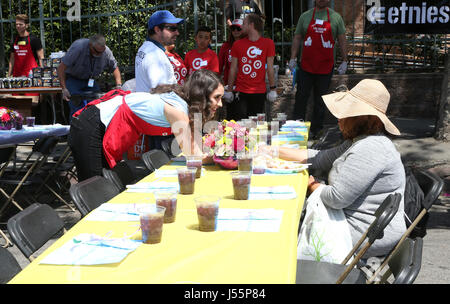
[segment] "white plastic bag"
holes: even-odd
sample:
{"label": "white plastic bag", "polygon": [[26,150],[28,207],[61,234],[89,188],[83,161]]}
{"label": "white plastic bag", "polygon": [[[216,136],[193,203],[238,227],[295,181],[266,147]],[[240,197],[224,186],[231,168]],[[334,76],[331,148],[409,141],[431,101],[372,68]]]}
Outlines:
{"label": "white plastic bag", "polygon": [[340,264],[351,250],[353,246],[349,227],[344,213],[342,209],[333,209],[325,206],[321,200],[320,195],[324,187],[322,184],[308,197],[306,208],[306,212],[299,235],[297,251],[297,259],[319,261]]}

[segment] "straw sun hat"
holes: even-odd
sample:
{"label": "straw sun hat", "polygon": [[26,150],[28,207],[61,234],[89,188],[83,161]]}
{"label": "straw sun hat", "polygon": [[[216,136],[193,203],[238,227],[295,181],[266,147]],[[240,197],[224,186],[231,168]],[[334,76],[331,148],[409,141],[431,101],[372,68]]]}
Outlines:
{"label": "straw sun hat", "polygon": [[386,131],[394,135],[400,135],[400,132],[394,124],[390,121],[386,115],[386,111],[390,100],[390,95],[386,88],[380,81],[371,79],[363,79],[354,87],[350,91],[340,92],[324,95],[322,97],[327,107],[334,116],[339,119],[348,117],[352,117],[364,115],[374,115],[380,118],[384,125]]}

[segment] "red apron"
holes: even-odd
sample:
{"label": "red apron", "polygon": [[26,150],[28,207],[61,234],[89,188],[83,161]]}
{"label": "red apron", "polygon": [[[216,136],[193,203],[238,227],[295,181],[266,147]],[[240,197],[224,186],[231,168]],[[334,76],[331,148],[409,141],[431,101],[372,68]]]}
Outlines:
{"label": "red apron", "polygon": [[301,68],[305,71],[316,74],[328,74],[332,71],[334,63],[334,55],[333,50],[335,41],[333,39],[330,20],[329,10],[327,7],[327,21],[315,21],[315,13],[316,9],[314,7],[313,15],[305,36],[304,41],[301,60]]}
{"label": "red apron", "polygon": [[[18,45],[17,42],[19,37],[16,37],[13,47],[14,47],[14,60],[13,73],[13,77],[20,77],[22,76],[29,77],[30,72],[33,68],[38,67],[38,65],[34,57],[31,46],[30,40],[30,36],[28,36],[28,43],[25,45]],[[27,93],[22,95],[31,96],[39,96],[39,94],[33,93]],[[17,94],[12,94],[15,95]]]}
{"label": "red apron", "polygon": [[132,111],[125,101],[125,97],[123,95],[122,104],[114,115],[107,128],[103,140],[103,151],[110,168],[113,168],[122,158],[123,153],[127,151],[130,147],[134,145],[140,136],[143,134],[155,136],[162,135],[171,135],[172,133],[171,127],[161,127],[152,125],[140,118],[134,113]]}

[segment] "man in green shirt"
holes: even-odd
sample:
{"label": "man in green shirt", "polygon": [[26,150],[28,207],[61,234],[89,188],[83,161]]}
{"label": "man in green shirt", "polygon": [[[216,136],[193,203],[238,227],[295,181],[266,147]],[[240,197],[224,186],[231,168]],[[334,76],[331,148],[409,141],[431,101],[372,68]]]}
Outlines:
{"label": "man in green shirt", "polygon": [[303,13],[300,17],[298,21],[292,45],[289,66],[292,71],[297,65],[297,56],[301,47],[301,54],[300,63],[297,74],[297,90],[295,99],[294,114],[294,119],[305,119],[307,104],[311,90],[314,90],[314,110],[311,122],[310,136],[314,138],[323,127],[323,123],[326,109],[321,96],[327,94],[333,72],[336,52],[335,47],[336,39],[339,43],[340,49],[343,61],[337,70],[339,74],[344,74],[347,69],[347,50],[345,32],[345,25],[341,16],[333,10],[328,8],[330,0],[315,0],[315,7]]}

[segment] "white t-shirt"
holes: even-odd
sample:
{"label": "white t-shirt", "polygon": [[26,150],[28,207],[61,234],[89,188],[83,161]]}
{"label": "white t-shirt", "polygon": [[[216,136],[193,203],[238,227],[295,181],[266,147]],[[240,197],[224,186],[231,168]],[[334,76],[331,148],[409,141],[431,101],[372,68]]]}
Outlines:
{"label": "white t-shirt", "polygon": [[150,41],[145,41],[138,51],[135,60],[136,92],[148,92],[160,84],[173,84],[177,83],[174,73],[173,67],[164,51]]}

